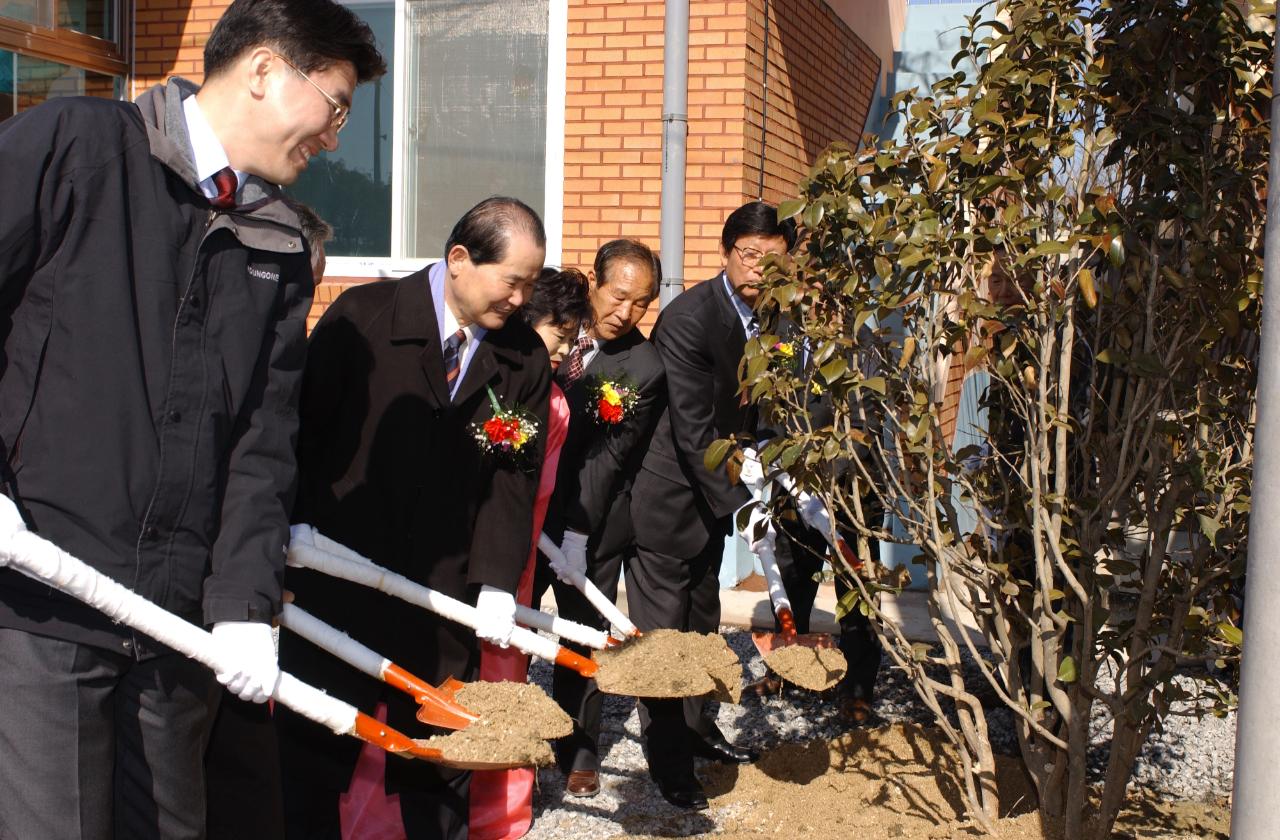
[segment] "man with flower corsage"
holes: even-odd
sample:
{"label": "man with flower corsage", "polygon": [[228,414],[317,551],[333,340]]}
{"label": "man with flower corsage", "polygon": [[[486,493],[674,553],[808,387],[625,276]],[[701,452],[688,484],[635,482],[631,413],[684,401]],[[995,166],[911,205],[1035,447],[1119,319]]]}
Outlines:
{"label": "man with flower corsage", "polygon": [[[444,247],[444,259],[406,278],[356,285],[330,305],[311,336],[302,389],[298,454],[300,487],[293,521],[307,524],[394,572],[478,607],[481,625],[475,632],[380,593],[305,570],[290,570],[285,584],[303,607],[433,684],[448,678],[475,679],[482,640],[505,646],[514,628],[514,596],[532,545],[534,503],[545,444],[551,377],[546,347],[533,329],[515,314],[528,297],[543,266],[546,234],[537,213],[516,199],[495,197],[481,202],[458,221]],[[286,822],[298,836],[339,836],[340,798],[347,789],[362,746],[286,711],[276,718],[285,783]],[[406,838],[467,837],[470,774],[395,758],[386,761],[386,792],[397,795]],[[281,667],[363,709],[384,705],[387,723],[403,731],[419,731],[416,703],[290,634],[281,636]]]}
{"label": "man with flower corsage", "polygon": [[[535,599],[551,584],[554,588],[557,606],[562,616],[606,630],[608,624],[577,589],[567,582],[573,568],[583,572],[608,598],[616,598],[621,567],[635,542],[630,517],[630,487],[643,456],[666,393],[664,368],[656,350],[636,327],[659,291],[661,264],[647,245],[621,238],[600,247],[588,276],[593,321],[579,332],[556,377],[567,395],[571,411],[569,434],[561,454],[556,487],[545,530],[560,545],[569,567],[559,569],[543,558]],[[557,741],[558,762],[567,779],[566,788],[570,796],[589,797],[600,791],[598,746],[602,698],[594,682],[564,667],[555,667],[552,695],[575,723],[573,734]]]}

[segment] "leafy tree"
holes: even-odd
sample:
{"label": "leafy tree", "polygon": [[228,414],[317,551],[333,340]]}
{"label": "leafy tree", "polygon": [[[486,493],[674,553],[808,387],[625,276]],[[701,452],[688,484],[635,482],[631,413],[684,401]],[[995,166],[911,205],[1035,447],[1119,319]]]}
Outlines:
{"label": "leafy tree", "polygon": [[[1234,699],[1219,670],[1186,663],[1225,664],[1241,643],[1230,594],[1243,569],[1250,488],[1274,7],[1250,18],[1229,0],[1001,0],[973,19],[953,66],[969,68],[895,99],[905,138],[861,151],[832,146],[779,214],[797,217],[805,239],[795,255],[771,263],[761,299],[775,326],[747,345],[742,386],[785,430],[760,456],[820,499],[863,541],[896,537],[861,505],[864,493],[877,493],[921,553],[937,644],[912,644],[879,606],[879,570],[836,565],[856,591],[840,607],[866,611],[891,658],[905,670],[962,758],[972,816],[989,827],[997,813],[994,758],[982,703],[962,677],[962,655],[978,663],[990,692],[1014,713],[1020,752],[1044,813],[1073,837],[1108,837],[1142,742],[1186,693],[1174,674],[1192,674],[1199,698],[1223,710]],[[981,444],[953,449],[941,397],[954,365],[987,375]],[[1113,722],[1103,783],[1089,784],[1089,715],[1100,705]],[[817,391],[833,402],[834,421],[818,427],[808,411]],[[781,357],[799,345],[806,364]]]}

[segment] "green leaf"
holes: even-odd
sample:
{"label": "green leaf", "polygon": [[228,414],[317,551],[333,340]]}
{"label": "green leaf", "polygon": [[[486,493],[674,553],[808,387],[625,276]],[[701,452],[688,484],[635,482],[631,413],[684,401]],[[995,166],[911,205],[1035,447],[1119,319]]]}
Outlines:
{"label": "green leaf", "polygon": [[825,209],[823,205],[819,203],[815,203],[807,206],[801,214],[801,219],[803,226],[807,229],[811,230],[817,227],[821,222],[825,214]]}
{"label": "green leaf", "polygon": [[1122,238],[1117,236],[1112,239],[1108,251],[1108,259],[1114,267],[1118,267],[1122,266],[1125,260],[1125,248]]}
{"label": "green leaf", "polygon": [[858,589],[854,588],[845,592],[837,602],[835,610],[835,615],[838,620],[843,619],[846,615],[850,614],[859,602],[860,593]]}
{"label": "green leaf", "polygon": [[1222,622],[1217,625],[1218,633],[1227,643],[1237,647],[1242,645],[1243,641],[1243,634],[1241,629],[1227,622]]}
{"label": "green leaf", "polygon": [[1198,523],[1201,531],[1211,544],[1216,542],[1216,536],[1221,528],[1221,523],[1211,517],[1201,514],[1197,514]]}
{"label": "green leaf", "polygon": [[1053,240],[1040,242],[1033,250],[1033,254],[1039,255],[1063,254],[1068,252],[1071,248],[1070,243]]}
{"label": "green leaf", "polygon": [[837,357],[822,366],[819,372],[828,385],[833,384],[842,376],[846,373],[848,366],[847,361],[842,357]]}
{"label": "green leaf", "polygon": [[728,439],[720,439],[711,443],[705,452],[703,461],[706,469],[710,471],[716,470],[724,460],[733,444],[733,441]]}
{"label": "green leaf", "polygon": [[868,389],[876,392],[882,396],[886,395],[887,385],[885,378],[881,376],[864,379],[860,384],[860,388]]}
{"label": "green leaf", "polygon": [[779,220],[785,220],[793,217],[804,209],[806,202],[804,199],[790,199],[782,202],[778,207],[777,212]]}
{"label": "green leaf", "polygon": [[1075,662],[1072,656],[1067,656],[1061,661],[1057,676],[1057,681],[1067,684],[1075,682],[1078,676]]}

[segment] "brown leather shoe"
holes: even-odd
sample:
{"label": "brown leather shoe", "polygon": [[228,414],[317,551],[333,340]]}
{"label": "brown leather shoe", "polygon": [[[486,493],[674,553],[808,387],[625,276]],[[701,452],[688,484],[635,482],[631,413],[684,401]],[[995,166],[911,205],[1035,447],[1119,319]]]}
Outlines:
{"label": "brown leather shoe", "polygon": [[766,674],[765,676],[747,686],[747,690],[761,697],[779,694],[782,690],[782,683],[781,679],[772,674]]}
{"label": "brown leather shoe", "polygon": [[839,708],[839,714],[847,722],[855,726],[861,726],[867,724],[872,716],[872,709],[870,704],[867,700],[860,698],[846,698],[841,701]]}
{"label": "brown leather shoe", "polygon": [[586,798],[595,796],[600,791],[599,776],[598,771],[586,770],[579,770],[570,772],[567,780],[566,789],[567,794],[574,797]]}

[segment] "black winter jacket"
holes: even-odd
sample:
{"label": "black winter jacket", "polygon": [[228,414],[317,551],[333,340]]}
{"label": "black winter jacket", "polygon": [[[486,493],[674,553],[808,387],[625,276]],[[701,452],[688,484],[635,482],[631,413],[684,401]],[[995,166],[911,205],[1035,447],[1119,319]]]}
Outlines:
{"label": "black winter jacket", "polygon": [[[188,620],[209,624],[226,620],[269,621],[278,610],[295,476],[296,409],[313,281],[297,217],[281,200],[278,189],[252,177],[241,190],[242,207],[225,213],[214,210],[198,188],[181,103],[196,88],[176,79],[143,95],[136,104],[87,98],[56,99],[0,124],[0,440],[6,464],[5,492],[16,499],[30,527],[92,566]],[[59,593],[8,570],[0,572],[0,625],[144,656],[155,646]]]}

